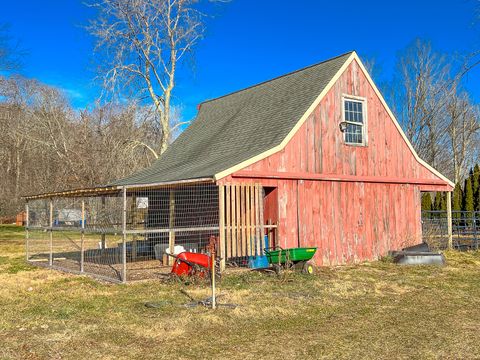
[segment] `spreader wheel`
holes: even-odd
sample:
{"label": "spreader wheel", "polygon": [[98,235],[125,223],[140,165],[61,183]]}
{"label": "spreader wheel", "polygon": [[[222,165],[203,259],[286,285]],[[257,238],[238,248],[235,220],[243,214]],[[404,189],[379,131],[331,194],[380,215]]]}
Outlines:
{"label": "spreader wheel", "polygon": [[315,270],[314,264],[310,261],[306,261],[304,265],[302,271],[302,273],[311,275],[314,274]]}

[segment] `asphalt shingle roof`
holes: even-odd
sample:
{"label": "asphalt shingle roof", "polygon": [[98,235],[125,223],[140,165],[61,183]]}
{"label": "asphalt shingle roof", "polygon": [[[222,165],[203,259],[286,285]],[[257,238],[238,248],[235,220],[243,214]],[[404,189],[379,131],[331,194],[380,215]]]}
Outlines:
{"label": "asphalt shingle roof", "polygon": [[351,54],[350,52],[331,59],[250,87],[203,103],[196,118],[192,123],[151,166],[126,178],[114,182],[110,185],[147,184],[203,178],[212,178],[216,174],[239,164],[280,144],[339,70]]}

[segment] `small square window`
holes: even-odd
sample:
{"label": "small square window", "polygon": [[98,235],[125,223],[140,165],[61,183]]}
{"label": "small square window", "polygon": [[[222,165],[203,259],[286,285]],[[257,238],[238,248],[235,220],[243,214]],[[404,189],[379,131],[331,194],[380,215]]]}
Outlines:
{"label": "small square window", "polygon": [[359,100],[347,98],[344,98],[344,121],[346,124],[344,134],[346,143],[354,145],[365,145],[365,117],[363,112],[364,110],[364,100]]}

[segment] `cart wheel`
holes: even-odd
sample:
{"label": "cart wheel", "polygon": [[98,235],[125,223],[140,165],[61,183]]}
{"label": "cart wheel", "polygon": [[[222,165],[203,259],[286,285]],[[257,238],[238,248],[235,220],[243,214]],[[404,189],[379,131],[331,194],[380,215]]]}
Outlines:
{"label": "cart wheel", "polygon": [[302,273],[311,275],[314,274],[315,268],[312,262],[308,261],[304,264],[302,271]]}

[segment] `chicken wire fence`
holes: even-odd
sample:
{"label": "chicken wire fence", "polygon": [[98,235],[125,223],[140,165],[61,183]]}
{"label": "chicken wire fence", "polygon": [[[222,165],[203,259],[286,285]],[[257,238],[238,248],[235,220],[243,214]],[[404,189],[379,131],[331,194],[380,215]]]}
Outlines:
{"label": "chicken wire fence", "polygon": [[29,200],[27,207],[26,256],[28,261],[33,264],[76,273],[83,273],[114,282],[121,282],[158,277],[167,272],[174,259],[169,254],[185,251],[205,253],[211,236],[219,236],[219,226],[218,187],[211,183],[188,183],[163,186],[131,187],[74,197],[57,197]]}
{"label": "chicken wire fence", "polygon": [[[480,245],[480,212],[476,211],[452,211],[452,247],[459,250],[478,250]],[[422,227],[423,241],[429,244],[432,248],[445,249],[448,247],[448,222],[447,211],[422,211]]]}

